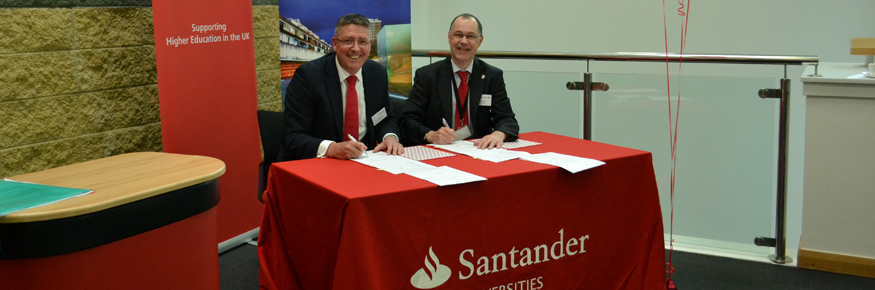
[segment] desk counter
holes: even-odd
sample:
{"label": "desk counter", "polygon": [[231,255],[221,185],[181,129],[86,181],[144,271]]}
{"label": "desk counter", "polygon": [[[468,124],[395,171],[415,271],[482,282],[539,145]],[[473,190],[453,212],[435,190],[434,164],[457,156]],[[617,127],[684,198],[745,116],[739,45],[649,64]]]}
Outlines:
{"label": "desk counter", "polygon": [[216,158],[153,152],[140,152],[120,155],[13,177],[8,179],[56,186],[91,189],[93,193],[9,214],[0,219],[0,284],[11,289],[218,289],[218,268],[215,205],[219,202],[218,179],[225,171],[224,163]]}

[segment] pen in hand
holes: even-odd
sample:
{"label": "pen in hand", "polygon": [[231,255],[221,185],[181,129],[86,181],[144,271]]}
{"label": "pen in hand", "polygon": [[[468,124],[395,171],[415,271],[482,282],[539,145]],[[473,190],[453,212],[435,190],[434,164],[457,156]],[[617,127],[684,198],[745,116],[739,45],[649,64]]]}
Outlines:
{"label": "pen in hand", "polygon": [[445,118],[442,118],[443,125],[448,128],[450,127],[447,122]]}
{"label": "pen in hand", "polygon": [[[350,134],[346,135],[349,137],[352,142],[358,142],[358,140],[357,140],[353,137],[354,136]],[[362,150],[362,154],[363,156],[366,155],[366,150]]]}

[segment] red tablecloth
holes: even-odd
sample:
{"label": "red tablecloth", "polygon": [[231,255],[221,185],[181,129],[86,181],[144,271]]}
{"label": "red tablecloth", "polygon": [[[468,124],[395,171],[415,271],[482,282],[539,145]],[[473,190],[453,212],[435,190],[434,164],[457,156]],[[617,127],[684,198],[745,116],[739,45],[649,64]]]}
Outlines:
{"label": "red tablecloth", "polygon": [[496,163],[459,156],[424,161],[435,166],[445,165],[485,177],[488,181],[441,187],[404,174],[395,175],[353,162],[330,159],[314,159],[277,163],[271,168],[258,244],[261,288],[270,289],[452,289],[532,290],[537,289],[665,289],[665,271],[663,231],[657,187],[650,153],[643,151],[539,132],[521,134],[520,138],[544,144],[518,149],[532,153],[554,152],[606,161],[605,165],[575,174],[553,166],[518,160]]}

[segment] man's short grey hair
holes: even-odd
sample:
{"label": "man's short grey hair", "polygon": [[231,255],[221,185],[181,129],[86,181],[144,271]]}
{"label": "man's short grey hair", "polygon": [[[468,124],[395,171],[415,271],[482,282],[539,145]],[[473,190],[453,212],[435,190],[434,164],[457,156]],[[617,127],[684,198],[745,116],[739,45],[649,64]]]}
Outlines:
{"label": "man's short grey hair", "polygon": [[337,22],[334,34],[334,37],[338,37],[340,33],[341,27],[351,24],[367,27],[365,28],[370,28],[370,20],[366,17],[362,15],[353,13],[352,14],[348,14],[341,17]]}
{"label": "man's short grey hair", "polygon": [[478,18],[475,16],[466,12],[455,17],[451,23],[451,25],[449,29],[450,32],[452,32],[452,28],[454,23],[457,19],[461,17],[464,18],[472,19],[476,21],[478,25],[478,34],[482,35],[482,25]]}

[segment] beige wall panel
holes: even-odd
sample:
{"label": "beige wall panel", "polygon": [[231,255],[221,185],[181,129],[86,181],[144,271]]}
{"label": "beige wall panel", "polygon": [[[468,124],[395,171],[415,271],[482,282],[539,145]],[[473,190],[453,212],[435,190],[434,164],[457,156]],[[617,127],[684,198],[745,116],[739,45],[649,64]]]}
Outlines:
{"label": "beige wall panel", "polygon": [[77,84],[73,52],[45,52],[43,53],[35,53],[4,55],[0,55],[0,102],[19,99],[26,99],[71,93],[79,91]]}
{"label": "beige wall panel", "polygon": [[122,7],[118,8],[80,8],[74,9],[76,40],[76,48],[84,49],[91,48],[118,47],[148,44],[154,43],[151,26],[151,9]]}
{"label": "beige wall panel", "polygon": [[68,9],[46,8],[26,8],[24,9],[0,9],[0,27],[3,31],[0,35],[0,54],[29,52],[67,50],[71,48],[73,43],[72,11]]}
{"label": "beige wall panel", "polygon": [[134,86],[155,83],[157,79],[154,46],[137,46],[135,47],[111,48],[90,50],[74,51],[74,58],[79,72],[77,81],[83,91],[98,90]]}

